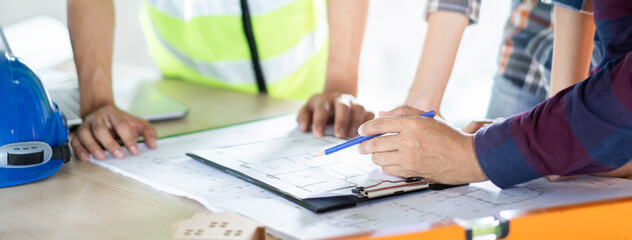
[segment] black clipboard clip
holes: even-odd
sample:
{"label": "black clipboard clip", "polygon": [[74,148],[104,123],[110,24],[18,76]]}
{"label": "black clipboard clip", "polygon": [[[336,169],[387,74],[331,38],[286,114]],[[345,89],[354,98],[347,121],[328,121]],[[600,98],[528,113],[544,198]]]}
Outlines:
{"label": "black clipboard clip", "polygon": [[411,177],[396,181],[390,180],[383,180],[375,184],[367,186],[356,187],[352,189],[352,193],[361,195],[363,197],[368,199],[381,197],[390,195],[394,195],[402,193],[425,189],[430,187],[430,183],[422,178],[420,177]]}

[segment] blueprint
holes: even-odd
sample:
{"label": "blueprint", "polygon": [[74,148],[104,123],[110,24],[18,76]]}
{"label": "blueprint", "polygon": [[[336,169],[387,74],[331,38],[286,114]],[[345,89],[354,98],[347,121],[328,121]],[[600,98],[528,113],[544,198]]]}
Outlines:
{"label": "blueprint", "polygon": [[348,148],[331,155],[316,157],[315,155],[327,148],[345,141],[334,137],[315,138],[309,135],[305,136],[226,147],[215,148],[207,150],[194,151],[193,154],[240,172],[301,199],[329,196],[352,195],[351,189],[357,186],[367,186],[377,184],[385,180],[398,181],[403,179],[384,174],[379,167],[373,164],[369,155],[359,155],[354,147]]}
{"label": "blueprint", "polygon": [[305,239],[326,238],[377,230],[383,231],[411,224],[417,231],[433,223],[457,218],[468,219],[493,215],[502,210],[515,209],[531,209],[628,196],[632,196],[632,180],[589,177],[581,177],[574,180],[554,183],[541,179],[522,184],[509,189],[501,190],[489,182],[484,182],[438,191],[427,191],[370,201],[352,208],[320,214],[316,214],[272,193],[238,178],[220,171],[187,157],[185,153],[203,149],[238,147],[244,145],[280,141],[287,139],[307,139],[311,135],[298,132],[294,114],[250,123],[158,140],[158,149],[152,150],[141,146],[141,154],[120,160],[110,157],[106,161],[91,160],[94,163],[168,193],[188,197],[199,202],[212,211],[233,211],[265,224],[268,231],[278,237],[289,239],[298,238]]}

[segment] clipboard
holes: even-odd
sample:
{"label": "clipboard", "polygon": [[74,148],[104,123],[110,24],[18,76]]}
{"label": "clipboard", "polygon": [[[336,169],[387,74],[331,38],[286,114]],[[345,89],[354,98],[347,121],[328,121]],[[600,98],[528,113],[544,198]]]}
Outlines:
{"label": "clipboard", "polygon": [[192,153],[186,153],[186,155],[198,161],[235,176],[267,190],[299,205],[316,213],[321,213],[353,207],[360,203],[368,201],[390,197],[413,192],[432,190],[440,190],[464,185],[448,185],[431,183],[419,177],[407,178],[397,181],[384,181],[368,186],[357,187],[350,189],[351,195],[301,199],[285,192],[275,187],[241,172],[217,163]]}

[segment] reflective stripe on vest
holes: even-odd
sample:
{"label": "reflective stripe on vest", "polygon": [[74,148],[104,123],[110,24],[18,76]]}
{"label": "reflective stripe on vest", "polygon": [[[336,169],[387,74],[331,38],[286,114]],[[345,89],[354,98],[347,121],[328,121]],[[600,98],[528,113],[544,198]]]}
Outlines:
{"label": "reflective stripe on vest", "polygon": [[[167,77],[176,77],[247,92],[256,92],[256,82],[247,45],[241,24],[241,12],[238,1],[230,0],[201,1],[196,0],[184,1],[148,0],[141,12],[141,20],[150,52],[161,70]],[[328,37],[327,19],[324,3],[320,0],[250,0],[253,26],[262,68],[271,96],[297,98],[304,99],[322,90],[326,68],[326,56]],[[223,8],[210,8],[222,2],[227,6]],[[209,3],[208,7],[201,7],[203,2]],[[299,74],[299,72],[310,72],[310,74]],[[195,10],[188,10],[193,5]],[[284,93],[278,89],[291,92]]]}
{"label": "reflective stripe on vest", "polygon": [[[147,0],[155,9],[176,18],[183,20],[189,20],[195,17],[220,16],[241,16],[242,13],[239,4],[239,0],[183,0],[179,1],[167,0]],[[296,0],[248,0],[251,15],[254,16],[270,13],[295,1]]]}

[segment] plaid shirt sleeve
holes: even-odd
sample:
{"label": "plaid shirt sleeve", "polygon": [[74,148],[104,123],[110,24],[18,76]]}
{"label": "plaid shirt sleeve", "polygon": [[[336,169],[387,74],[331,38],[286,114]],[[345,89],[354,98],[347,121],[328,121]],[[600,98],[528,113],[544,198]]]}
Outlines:
{"label": "plaid shirt sleeve", "polygon": [[529,111],[514,116],[480,131],[475,135],[475,147],[478,160],[487,177],[499,187],[505,188],[546,175],[582,175],[609,171],[622,166],[632,160],[632,43],[632,4],[631,0],[593,0],[592,6],[596,22],[595,45],[605,56],[587,79],[562,91]]}
{"label": "plaid shirt sleeve", "polygon": [[449,11],[454,12],[461,13],[467,16],[470,22],[470,24],[478,22],[479,18],[480,4],[481,0],[428,0],[426,6],[426,11],[424,11],[424,19],[427,20],[429,15],[434,12],[441,11]]}

